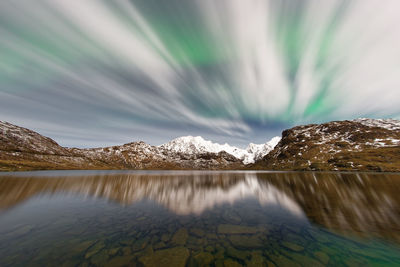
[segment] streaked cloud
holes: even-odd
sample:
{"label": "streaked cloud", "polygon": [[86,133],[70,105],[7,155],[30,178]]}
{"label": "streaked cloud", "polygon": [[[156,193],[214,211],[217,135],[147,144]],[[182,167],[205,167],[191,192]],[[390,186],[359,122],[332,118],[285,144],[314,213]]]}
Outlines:
{"label": "streaked cloud", "polygon": [[218,141],[226,141],[236,144],[265,141],[285,128],[296,124],[362,117],[400,118],[400,21],[400,4],[395,0],[380,2],[373,0],[282,1],[266,0],[192,0],[188,1],[172,0],[165,1],[147,0],[123,1],[3,0],[0,5],[0,119],[34,129],[54,138],[62,144],[72,146],[90,146],[115,144],[138,140],[159,144],[177,136],[188,134],[199,135]]}

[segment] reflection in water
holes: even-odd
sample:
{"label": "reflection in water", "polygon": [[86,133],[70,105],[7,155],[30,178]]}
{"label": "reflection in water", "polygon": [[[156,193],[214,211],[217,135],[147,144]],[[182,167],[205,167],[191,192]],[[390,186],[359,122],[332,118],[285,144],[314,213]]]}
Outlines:
{"label": "reflection in water", "polygon": [[345,173],[285,173],[281,174],[269,174],[265,176],[265,182],[273,185],[293,199],[300,205],[311,221],[316,222],[329,229],[345,232],[354,232],[361,235],[373,235],[400,241],[400,175],[396,174]]}
{"label": "reflection in water", "polygon": [[146,199],[152,200],[166,207],[177,214],[199,214],[206,210],[225,203],[232,204],[236,201],[253,197],[257,199],[261,205],[278,205],[299,216],[303,216],[303,211],[311,221],[318,223],[329,229],[341,231],[353,231],[359,234],[365,233],[400,240],[400,175],[394,174],[344,173],[304,173],[290,172],[286,173],[200,173],[185,175],[113,174],[66,177],[4,177],[0,179],[0,209],[6,209],[18,204],[27,199],[39,194],[48,194],[69,193],[105,198],[124,205],[128,205]]}
{"label": "reflection in water", "polygon": [[54,175],[15,175],[0,176],[0,266],[22,265],[33,262],[39,266],[46,264],[109,266],[139,265],[150,266],[191,266],[240,264],[257,266],[268,264],[296,266],[295,262],[305,266],[337,265],[400,264],[399,250],[400,236],[400,197],[398,193],[400,182],[400,174],[287,172],[278,173],[246,172],[152,172],[148,173],[132,172],[55,172]]}
{"label": "reflection in water", "polygon": [[177,214],[184,215],[193,213],[198,214],[217,205],[228,203],[232,204],[238,200],[254,197],[263,205],[272,204],[281,206],[298,215],[302,214],[301,208],[290,198],[284,193],[273,185],[258,179],[255,174],[247,173],[233,173],[201,174],[193,175],[165,175],[161,176],[153,175],[139,175],[129,174],[88,176],[82,177],[39,178],[31,177],[21,178],[9,177],[0,180],[0,208],[6,209],[37,194],[57,194],[61,192],[70,193],[76,193],[86,196],[102,197],[122,204],[127,205],[146,199],[152,200],[166,207]]}

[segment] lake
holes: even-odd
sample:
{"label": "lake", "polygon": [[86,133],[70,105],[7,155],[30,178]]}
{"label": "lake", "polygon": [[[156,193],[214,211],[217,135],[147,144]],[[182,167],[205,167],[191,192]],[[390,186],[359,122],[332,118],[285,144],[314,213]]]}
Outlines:
{"label": "lake", "polygon": [[400,174],[382,173],[294,172],[265,172],[139,171],[45,171],[41,172],[0,173],[0,266],[271,266],[400,266]]}

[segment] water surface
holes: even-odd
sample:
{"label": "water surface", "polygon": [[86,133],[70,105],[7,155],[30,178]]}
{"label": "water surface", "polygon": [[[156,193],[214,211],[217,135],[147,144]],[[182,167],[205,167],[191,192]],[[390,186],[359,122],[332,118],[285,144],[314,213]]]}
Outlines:
{"label": "water surface", "polygon": [[400,174],[291,172],[188,172],[62,171],[5,173],[0,176],[0,266],[237,266],[400,266]]}

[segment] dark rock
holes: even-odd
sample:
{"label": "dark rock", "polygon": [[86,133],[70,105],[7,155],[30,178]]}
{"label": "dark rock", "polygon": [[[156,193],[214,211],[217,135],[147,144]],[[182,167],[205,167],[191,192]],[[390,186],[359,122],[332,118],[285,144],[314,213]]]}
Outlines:
{"label": "dark rock", "polygon": [[98,242],[88,249],[88,250],[85,255],[85,259],[87,259],[91,257],[93,255],[97,253],[105,247],[104,241],[100,241]]}
{"label": "dark rock", "polygon": [[117,256],[109,260],[104,266],[107,267],[117,267],[128,266],[132,266],[132,264],[130,264],[134,258],[134,256],[130,255],[128,256]]}
{"label": "dark rock", "polygon": [[98,253],[94,255],[90,258],[90,262],[96,266],[104,266],[107,261],[109,257],[107,253],[103,250],[103,251]]}
{"label": "dark rock", "polygon": [[242,248],[259,248],[263,247],[263,243],[262,242],[259,238],[258,236],[254,235],[249,236],[245,235],[232,235],[228,237],[230,241],[235,247]]}
{"label": "dark rock", "polygon": [[264,257],[262,256],[262,252],[252,252],[251,255],[251,259],[247,261],[246,262],[246,266],[251,267],[253,267],[266,266],[266,262]]}
{"label": "dark rock", "polygon": [[231,259],[228,259],[224,261],[224,267],[240,267],[243,266],[239,263]]}
{"label": "dark rock", "polygon": [[318,251],[314,253],[314,256],[320,260],[323,264],[327,265],[329,261],[329,259],[330,259],[328,255],[321,251]]}
{"label": "dark rock", "polygon": [[258,232],[258,228],[254,227],[243,226],[239,225],[225,224],[220,224],[218,227],[218,234],[252,234]]}
{"label": "dark rock", "polygon": [[208,252],[202,252],[194,256],[194,259],[198,267],[199,266],[209,266],[214,260],[214,258],[212,254]]}
{"label": "dark rock", "polygon": [[274,263],[278,266],[286,266],[301,267],[301,265],[292,260],[287,257],[284,256],[280,254],[276,255],[271,255],[269,256]]}
{"label": "dark rock", "polygon": [[156,251],[154,254],[154,261],[156,265],[156,266],[163,267],[168,267],[172,266],[177,267],[184,267],[189,256],[189,250],[183,247],[175,247],[173,248],[165,249]]}
{"label": "dark rock", "polygon": [[150,237],[145,237],[140,239],[139,239],[135,241],[131,248],[133,252],[141,250],[145,248],[150,240]]}
{"label": "dark rock", "polygon": [[230,246],[229,246],[227,247],[226,248],[226,254],[231,257],[234,258],[238,259],[243,260],[247,259],[249,257],[250,253],[247,251],[238,250]]}
{"label": "dark rock", "polygon": [[191,228],[190,230],[190,234],[194,234],[192,235],[199,237],[203,237],[205,234],[204,230],[197,228]]}
{"label": "dark rock", "polygon": [[297,252],[305,250],[303,249],[305,248],[299,245],[294,243],[288,242],[284,241],[286,242],[282,242],[282,245],[289,249]]}
{"label": "dark rock", "polygon": [[171,240],[171,244],[176,245],[184,245],[186,243],[188,236],[188,232],[186,228],[181,228],[173,235]]}

